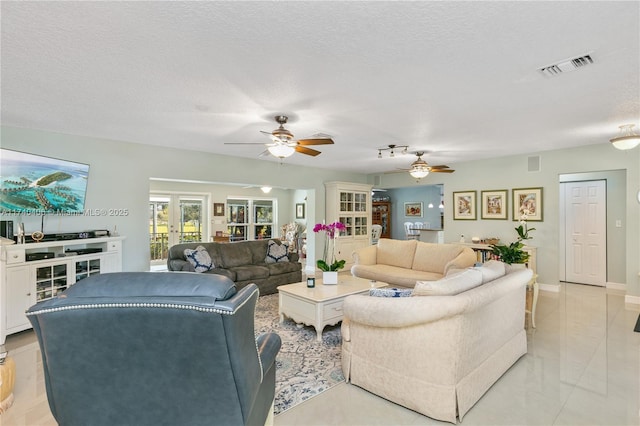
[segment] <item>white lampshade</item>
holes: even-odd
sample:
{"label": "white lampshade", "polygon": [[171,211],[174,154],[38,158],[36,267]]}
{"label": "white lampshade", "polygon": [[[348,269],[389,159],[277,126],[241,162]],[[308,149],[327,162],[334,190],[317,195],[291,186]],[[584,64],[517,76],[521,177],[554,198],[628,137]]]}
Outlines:
{"label": "white lampshade", "polygon": [[268,151],[274,156],[280,158],[285,158],[290,156],[295,152],[295,148],[285,144],[277,144],[267,147]]}
{"label": "white lampshade", "polygon": [[633,130],[634,124],[628,124],[619,126],[620,132],[619,136],[611,139],[610,141],[615,148],[622,150],[628,150],[634,148],[640,144],[640,135],[634,133]]}

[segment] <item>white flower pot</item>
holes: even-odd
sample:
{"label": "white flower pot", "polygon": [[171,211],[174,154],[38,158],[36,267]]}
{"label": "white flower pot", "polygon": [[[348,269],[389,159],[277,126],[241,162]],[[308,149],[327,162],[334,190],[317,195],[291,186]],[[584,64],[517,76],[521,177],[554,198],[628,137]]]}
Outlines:
{"label": "white flower pot", "polygon": [[328,285],[334,285],[338,283],[338,272],[336,271],[327,271],[323,272],[323,284]]}

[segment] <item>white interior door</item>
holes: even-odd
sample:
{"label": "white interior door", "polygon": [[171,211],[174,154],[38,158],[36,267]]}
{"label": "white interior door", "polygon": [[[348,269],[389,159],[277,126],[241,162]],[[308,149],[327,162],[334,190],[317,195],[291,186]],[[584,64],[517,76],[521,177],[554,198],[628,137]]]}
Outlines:
{"label": "white interior door", "polygon": [[606,286],[606,180],[570,182],[561,184],[564,190],[565,210],[565,239],[566,243],[565,280],[569,282],[602,286]]}

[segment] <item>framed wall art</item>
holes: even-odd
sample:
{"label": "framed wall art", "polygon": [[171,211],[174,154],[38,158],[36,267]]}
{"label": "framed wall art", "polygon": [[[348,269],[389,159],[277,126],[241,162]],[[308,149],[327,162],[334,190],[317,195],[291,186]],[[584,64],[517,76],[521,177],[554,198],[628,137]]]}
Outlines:
{"label": "framed wall art", "polygon": [[422,217],[423,215],[423,203],[421,202],[404,202],[405,217]]}
{"label": "framed wall art", "polygon": [[305,204],[303,203],[296,203],[296,219],[304,219],[305,217]]}
{"label": "framed wall art", "polygon": [[224,208],[224,203],[214,203],[213,206],[213,212],[214,216],[223,216],[225,215]]}
{"label": "framed wall art", "polygon": [[516,188],[512,190],[513,208],[513,215],[512,219],[515,221],[520,219],[524,213],[527,217],[527,221],[543,221],[543,187],[538,187],[536,188]]}
{"label": "framed wall art", "polygon": [[481,219],[487,219],[508,220],[508,190],[490,190],[488,191],[481,191]]}
{"label": "framed wall art", "polygon": [[476,209],[476,191],[461,191],[459,192],[453,192],[453,220],[477,220]]}

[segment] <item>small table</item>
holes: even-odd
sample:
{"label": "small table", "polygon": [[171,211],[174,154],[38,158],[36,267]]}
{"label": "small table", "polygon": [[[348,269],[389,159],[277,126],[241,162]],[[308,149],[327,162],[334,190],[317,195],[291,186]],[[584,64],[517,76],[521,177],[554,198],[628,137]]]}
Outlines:
{"label": "small table", "polygon": [[345,275],[338,275],[338,284],[332,285],[324,285],[321,279],[317,278],[315,288],[308,288],[305,282],[284,285],[278,287],[279,295],[279,306],[280,324],[286,315],[297,323],[302,323],[314,327],[317,334],[317,341],[322,342],[322,331],[326,325],[334,325],[343,320],[342,304],[347,296],[355,294],[368,294],[369,289],[387,287],[386,283]]}

